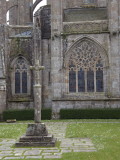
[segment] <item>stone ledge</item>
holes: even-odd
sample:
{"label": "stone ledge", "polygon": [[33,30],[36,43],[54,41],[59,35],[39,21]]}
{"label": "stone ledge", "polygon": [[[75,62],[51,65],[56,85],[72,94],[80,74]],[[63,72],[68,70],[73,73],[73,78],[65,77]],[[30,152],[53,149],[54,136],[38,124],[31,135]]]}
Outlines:
{"label": "stone ledge", "polygon": [[65,32],[61,33],[61,36],[66,36],[69,35],[67,36],[71,35],[82,34],[107,34],[105,33],[110,34],[110,31],[95,31],[93,32],[75,32],[67,33]]}
{"label": "stone ledge", "polygon": [[35,137],[31,136],[22,136],[19,141],[22,142],[30,141],[31,142],[48,142],[52,141],[53,137],[53,135],[50,135],[46,136],[42,137],[44,136],[33,136]]}
{"label": "stone ledge", "polygon": [[120,98],[95,98],[97,99],[93,98],[88,98],[84,99],[76,98],[53,98],[52,101],[120,101]]}
{"label": "stone ledge", "polygon": [[7,100],[9,101],[7,102],[33,102],[33,99],[29,98],[12,98]]}

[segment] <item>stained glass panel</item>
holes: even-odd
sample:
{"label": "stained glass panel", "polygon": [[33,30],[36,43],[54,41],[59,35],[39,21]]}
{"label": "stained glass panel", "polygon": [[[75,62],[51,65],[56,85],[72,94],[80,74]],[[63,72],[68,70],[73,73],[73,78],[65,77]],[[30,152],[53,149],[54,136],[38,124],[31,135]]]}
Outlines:
{"label": "stained glass panel", "polygon": [[15,65],[15,93],[18,94],[27,93],[27,88],[28,90],[27,85],[27,75],[28,69],[25,59],[23,57],[19,57],[17,60],[16,64]]}
{"label": "stained glass panel", "polygon": [[24,71],[22,74],[22,93],[27,93],[27,72]]}
{"label": "stained glass panel", "polygon": [[78,70],[78,92],[85,92],[85,83],[84,72],[81,68],[79,72]]}
{"label": "stained glass panel", "polygon": [[15,75],[15,91],[16,95],[18,93],[20,93],[20,72],[16,72]]}
{"label": "stained glass panel", "polygon": [[69,92],[76,92],[76,72],[74,71],[70,71],[69,74]]}
{"label": "stained glass panel", "polygon": [[103,70],[97,70],[96,73],[96,91],[99,92],[103,92]]}
{"label": "stained glass panel", "polygon": [[90,70],[88,71],[87,72],[87,91],[90,92],[94,92],[94,72]]}

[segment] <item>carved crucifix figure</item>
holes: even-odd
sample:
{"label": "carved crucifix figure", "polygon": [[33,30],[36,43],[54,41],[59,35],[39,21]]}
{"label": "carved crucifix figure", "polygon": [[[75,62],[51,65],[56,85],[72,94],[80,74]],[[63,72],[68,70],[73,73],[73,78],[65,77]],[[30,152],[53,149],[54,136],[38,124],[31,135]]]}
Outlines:
{"label": "carved crucifix figure", "polygon": [[34,84],[35,82],[34,87],[34,106],[35,110],[34,117],[35,123],[40,123],[41,121],[41,104],[42,106],[41,101],[41,91],[40,76],[40,70],[44,70],[45,67],[44,66],[40,66],[39,60],[36,60],[35,65],[30,67],[30,69],[34,70],[34,76],[35,80]]}

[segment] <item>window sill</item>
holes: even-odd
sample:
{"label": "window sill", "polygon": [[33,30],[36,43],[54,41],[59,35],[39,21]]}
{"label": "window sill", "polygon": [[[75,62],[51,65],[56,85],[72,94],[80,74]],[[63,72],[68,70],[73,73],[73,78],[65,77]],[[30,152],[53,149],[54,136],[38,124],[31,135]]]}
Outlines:
{"label": "window sill", "polygon": [[33,102],[33,98],[32,97],[27,95],[23,96],[18,95],[16,96],[11,97],[13,98],[8,99],[8,102]]}
{"label": "window sill", "polygon": [[91,99],[102,98],[102,99],[106,97],[105,94],[105,92],[80,92],[78,93],[64,93],[64,96],[62,97],[67,98],[74,98],[87,99]]}
{"label": "window sill", "polygon": [[70,98],[53,98],[52,101],[120,101],[120,98],[106,98],[108,97],[102,98],[83,98],[85,99],[81,98],[71,97],[72,98],[68,97]]}
{"label": "window sill", "polygon": [[105,93],[106,92],[88,92],[90,93],[86,92],[88,93],[64,93],[63,97],[61,98],[57,97],[59,98],[53,98],[53,101],[107,101],[112,100],[115,101],[113,100],[118,100],[119,102],[120,98],[107,97]]}

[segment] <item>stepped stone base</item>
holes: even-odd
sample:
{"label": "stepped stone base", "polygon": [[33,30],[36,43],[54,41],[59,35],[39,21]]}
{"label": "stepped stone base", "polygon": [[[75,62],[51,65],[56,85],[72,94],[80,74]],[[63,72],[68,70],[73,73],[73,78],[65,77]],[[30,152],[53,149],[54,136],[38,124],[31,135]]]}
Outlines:
{"label": "stepped stone base", "polygon": [[22,136],[19,140],[20,141],[16,143],[15,146],[18,147],[55,147],[56,141],[56,139],[52,136],[54,135],[49,135],[48,132],[44,123],[38,123],[36,124],[28,124],[28,129],[27,127],[26,135]]}

